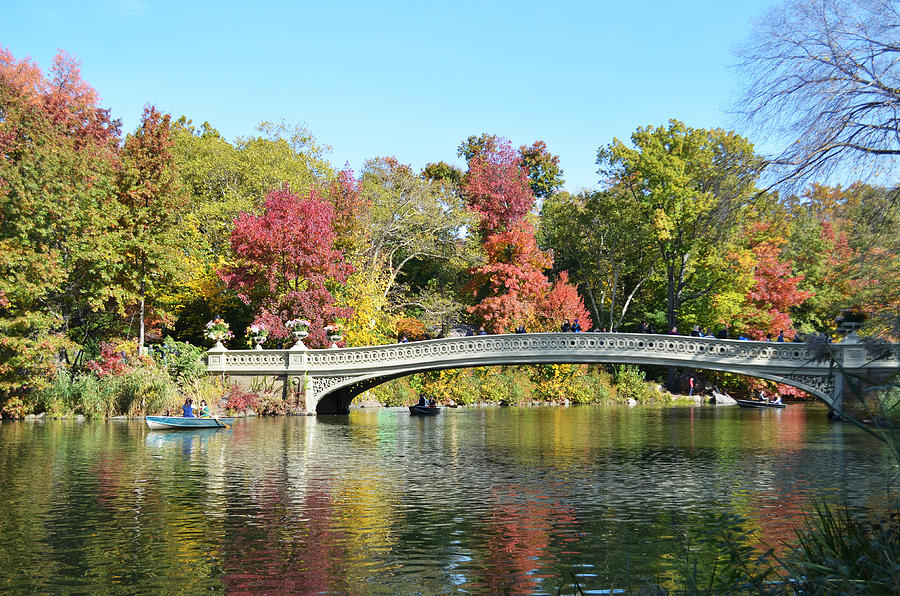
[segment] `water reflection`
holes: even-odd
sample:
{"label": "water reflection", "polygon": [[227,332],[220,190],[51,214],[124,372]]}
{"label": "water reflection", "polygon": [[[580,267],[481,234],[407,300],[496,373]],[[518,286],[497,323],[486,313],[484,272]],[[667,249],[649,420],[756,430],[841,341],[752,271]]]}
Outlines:
{"label": "water reflection", "polygon": [[138,421],[13,423],[0,424],[0,587],[10,591],[93,591],[138,586],[141,591],[250,591],[375,593],[498,592],[552,592],[565,586],[574,573],[587,589],[629,585],[643,578],[665,581],[674,577],[685,535],[709,530],[717,513],[740,513],[760,538],[775,546],[786,540],[813,497],[874,505],[882,493],[883,454],[872,438],[849,426],[828,424],[822,410],[792,407],[776,411],[745,411],[734,408],[636,408],[460,409],[432,419],[413,418],[400,409],[354,411],[350,417],[237,420],[233,428],[151,433]]}

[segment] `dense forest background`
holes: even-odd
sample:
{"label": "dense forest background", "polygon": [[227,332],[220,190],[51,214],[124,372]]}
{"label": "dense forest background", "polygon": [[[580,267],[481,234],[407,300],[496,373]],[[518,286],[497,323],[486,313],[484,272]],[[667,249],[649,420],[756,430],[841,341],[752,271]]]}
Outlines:
{"label": "dense forest background", "polygon": [[[228,347],[247,348],[250,325],[267,330],[266,348],[289,344],[288,320],[302,318],[311,322],[307,346],[327,347],[326,325],[343,326],[343,345],[365,345],[444,335],[463,325],[493,333],[556,331],[564,319],[579,319],[582,330],[634,332],[648,325],[658,333],[715,333],[726,327],[732,337],[799,339],[812,334],[836,335],[836,317],[865,322],[863,332],[898,340],[900,222],[894,188],[859,182],[844,187],[816,182],[830,179],[811,146],[807,162],[763,159],[749,140],[732,131],[691,127],[677,120],[637,129],[629,139],[597,140],[598,189],[563,192],[564,174],[557,158],[542,140],[516,147],[507,139],[487,133],[463,138],[457,150],[466,169],[437,161],[418,171],[389,156],[372,157],[358,173],[328,162],[328,147],[301,125],[263,121],[243,138],[224,139],[209,121],[199,124],[146,107],[138,129],[125,133],[80,73],[77,59],[61,51],[48,71],[0,49],[0,415],[57,410],[95,414],[160,410],[190,386],[204,396],[198,359],[208,321],[220,316],[236,334]],[[526,375],[540,400],[565,399],[577,367],[537,367]],[[414,390],[431,382],[431,393],[464,400],[467,383],[456,371],[407,381]],[[595,374],[624,378],[644,371],[616,369]],[[481,373],[477,387],[489,395],[493,373]],[[785,163],[799,166],[782,177]]]}

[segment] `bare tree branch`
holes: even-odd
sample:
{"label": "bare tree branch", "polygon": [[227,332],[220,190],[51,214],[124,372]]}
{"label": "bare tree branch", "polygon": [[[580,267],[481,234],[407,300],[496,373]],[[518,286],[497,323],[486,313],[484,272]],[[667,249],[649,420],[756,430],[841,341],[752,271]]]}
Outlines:
{"label": "bare tree branch", "polygon": [[841,171],[862,179],[892,174],[900,151],[900,4],[895,0],[788,0],[773,8],[756,26],[753,38],[739,51],[740,67],[746,78],[745,92],[738,106],[743,120],[767,140],[785,148],[769,160],[770,171],[775,174],[773,186],[783,185],[797,187],[815,177],[824,178]]}

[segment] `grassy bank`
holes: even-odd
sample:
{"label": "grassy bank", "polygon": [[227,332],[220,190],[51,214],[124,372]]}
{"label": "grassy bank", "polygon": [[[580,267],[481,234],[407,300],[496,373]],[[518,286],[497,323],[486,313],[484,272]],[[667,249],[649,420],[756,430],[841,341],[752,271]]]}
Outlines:
{"label": "grassy bank", "polygon": [[21,404],[17,411],[7,412],[7,416],[18,417],[29,414],[41,414],[51,417],[83,416],[89,418],[98,418],[116,416],[138,416],[178,411],[185,398],[204,399],[212,403],[219,400],[226,392],[220,381],[207,376],[203,359],[203,349],[186,343],[170,341],[152,350],[147,355],[138,355],[134,342],[106,343],[100,345],[97,353],[82,367],[60,367],[49,386],[34,395],[32,400]]}

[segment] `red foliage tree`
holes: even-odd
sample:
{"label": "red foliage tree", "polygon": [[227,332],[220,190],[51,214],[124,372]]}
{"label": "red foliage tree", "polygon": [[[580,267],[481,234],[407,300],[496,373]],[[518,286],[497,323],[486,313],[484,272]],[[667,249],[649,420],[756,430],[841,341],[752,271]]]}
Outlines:
{"label": "red foliage tree", "polygon": [[469,170],[462,189],[470,208],[481,216],[480,229],[485,236],[508,229],[521,221],[534,205],[535,199],[530,187],[530,180],[518,154],[513,150],[509,141],[505,139],[498,139],[496,145],[487,147],[469,160]]}
{"label": "red foliage tree", "polygon": [[589,330],[593,324],[588,311],[585,307],[583,300],[579,295],[575,286],[569,283],[568,272],[563,271],[549,292],[538,302],[538,311],[541,324],[541,330],[556,330],[563,319],[578,320],[583,330]]}
{"label": "red foliage tree", "polygon": [[551,256],[538,248],[533,227],[526,217],[535,202],[527,170],[523,166],[520,156],[512,148],[508,140],[489,136],[491,142],[482,145],[469,161],[469,171],[462,187],[468,206],[481,217],[479,229],[487,262],[470,270],[471,280],[468,289],[478,302],[468,309],[490,332],[501,333],[521,324],[532,330],[554,330],[562,317],[579,318],[584,329],[590,328],[590,319],[574,287],[567,284],[567,275],[552,286],[543,271],[553,265]]}
{"label": "red foliage tree", "polygon": [[237,263],[222,270],[219,274],[228,287],[236,290],[242,301],[255,307],[258,313],[255,322],[265,324],[274,338],[282,339],[289,337],[289,330],[283,326],[287,320],[299,317],[307,319],[312,323],[308,343],[313,346],[327,346],[327,338],[323,328],[336,318],[351,316],[352,309],[335,307],[331,289],[335,284],[345,282],[353,267],[345,260],[343,252],[334,248],[335,236],[333,228],[334,208],[313,190],[305,199],[293,194],[286,185],[280,190],[270,192],[266,197],[263,214],[259,216],[242,213],[236,220],[231,239],[232,249],[237,258]]}
{"label": "red foliage tree", "polygon": [[517,227],[487,236],[483,246],[487,262],[470,270],[472,278],[468,288],[479,301],[468,310],[480,320],[488,331],[498,333],[510,330],[517,324],[523,324],[532,329],[537,323],[537,305],[550,289],[550,285],[542,270],[553,265],[550,256],[537,247],[532,226],[523,220]]}
{"label": "red foliage tree", "polygon": [[793,307],[800,305],[814,293],[802,290],[798,286],[804,277],[792,275],[792,262],[781,260],[781,249],[777,240],[764,240],[753,247],[756,264],[754,271],[754,284],[746,297],[747,307],[739,318],[748,335],[754,339],[763,339],[768,335],[774,337],[783,331],[785,339],[791,340],[797,332],[793,329],[793,322],[788,312]]}

